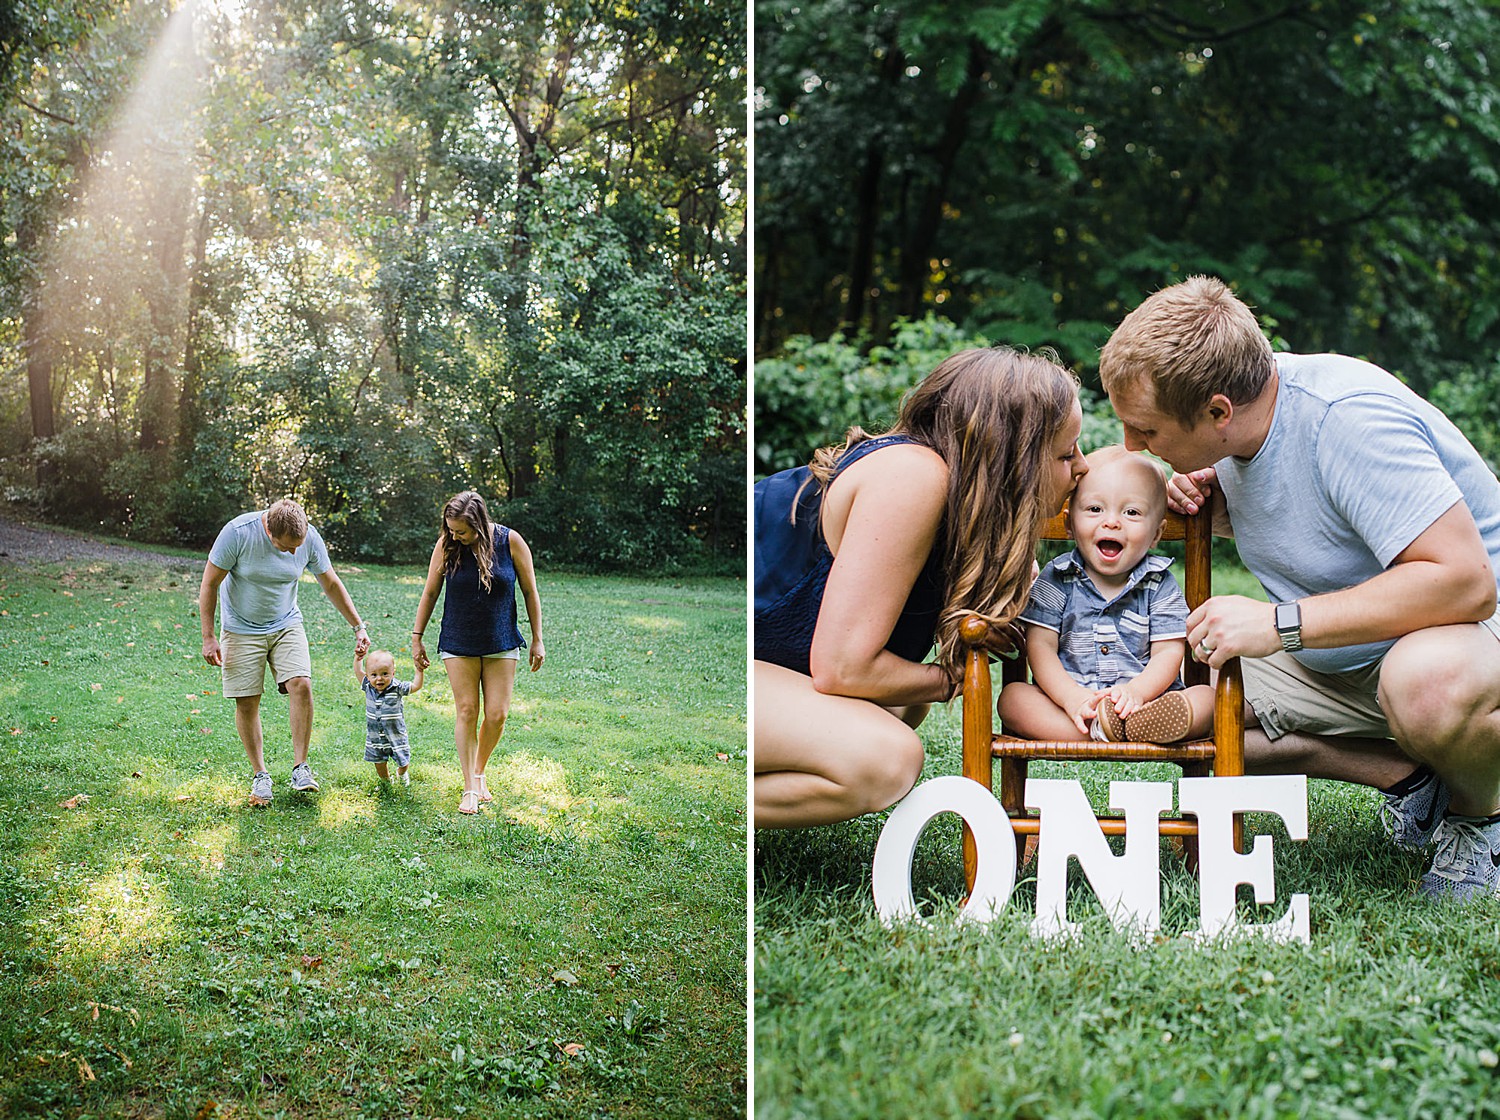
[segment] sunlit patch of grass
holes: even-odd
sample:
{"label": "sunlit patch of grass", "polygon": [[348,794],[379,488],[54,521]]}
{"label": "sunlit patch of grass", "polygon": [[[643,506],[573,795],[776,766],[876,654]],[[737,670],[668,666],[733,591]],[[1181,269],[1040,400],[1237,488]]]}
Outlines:
{"label": "sunlit patch of grass", "polygon": [[648,615],[634,615],[629,620],[630,625],[640,630],[662,633],[667,632],[681,632],[684,628],[685,624],[682,619]]}
{"label": "sunlit patch of grass", "polygon": [[197,831],[188,843],[188,857],[193,860],[204,874],[212,876],[223,872],[227,857],[240,849],[240,834],[237,824],[229,821]]}
{"label": "sunlit patch of grass", "polygon": [[354,825],[367,824],[374,821],[377,807],[374,790],[340,786],[317,799],[318,820],[322,827],[334,830]]}
{"label": "sunlit patch of grass", "polygon": [[87,968],[111,961],[124,952],[137,953],[142,947],[166,941],[174,935],[175,920],[163,889],[141,866],[139,860],[133,860],[84,884],[78,900],[67,909],[65,924],[57,933],[56,953],[71,958],[70,966]]}
{"label": "sunlit patch of grass", "polygon": [[557,814],[568,812],[578,800],[567,790],[567,773],[556,760],[534,756],[524,751],[502,757],[493,755],[486,771],[487,784],[508,817],[515,822],[545,831],[550,820]]}

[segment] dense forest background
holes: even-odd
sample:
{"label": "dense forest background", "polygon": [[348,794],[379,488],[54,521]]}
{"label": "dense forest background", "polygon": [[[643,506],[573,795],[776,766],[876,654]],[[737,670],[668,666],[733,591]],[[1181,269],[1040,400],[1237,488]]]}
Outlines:
{"label": "dense forest background", "polygon": [[[1116,323],[1149,292],[1197,272],[1221,276],[1255,307],[1280,349],[1362,355],[1396,373],[1450,414],[1494,465],[1500,460],[1500,94],[1489,55],[1500,41],[1500,8],[1467,0],[1191,0],[1034,0],[956,5],[938,0],[760,0],[756,8],[756,300],[756,472],[793,466],[852,423],[886,424],[899,395],[945,353],[978,340],[1054,348],[1095,387],[1098,350]],[[1092,423],[1102,432],[1112,414],[1092,396]]]}
{"label": "dense forest background", "polygon": [[339,556],[410,561],[430,551],[443,499],[474,487],[531,541],[541,560],[609,568],[742,570],[744,552],[746,11],[714,0],[631,0],[615,4],[522,0],[26,0],[0,6],[0,481],[7,499],[54,519],[151,540],[203,545],[229,516],[287,494],[301,499]]}

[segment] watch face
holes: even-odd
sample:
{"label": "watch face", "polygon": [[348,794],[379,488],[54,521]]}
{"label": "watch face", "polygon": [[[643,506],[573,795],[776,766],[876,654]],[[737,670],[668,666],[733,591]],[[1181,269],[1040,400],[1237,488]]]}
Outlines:
{"label": "watch face", "polygon": [[1283,603],[1277,605],[1275,609],[1275,625],[1278,630],[1294,630],[1300,626],[1300,611],[1296,603]]}

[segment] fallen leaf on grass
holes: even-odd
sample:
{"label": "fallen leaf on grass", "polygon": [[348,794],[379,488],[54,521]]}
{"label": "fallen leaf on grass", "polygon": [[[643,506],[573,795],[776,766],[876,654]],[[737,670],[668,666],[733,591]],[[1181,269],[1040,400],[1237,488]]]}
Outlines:
{"label": "fallen leaf on grass", "polygon": [[187,794],[182,794],[177,796],[174,800],[179,803],[194,801],[193,795]]}
{"label": "fallen leaf on grass", "polygon": [[585,1049],[585,1045],[575,1042],[566,1044],[559,1047],[566,1056],[575,1057],[582,1053]]}
{"label": "fallen leaf on grass", "polygon": [[76,1059],[81,1081],[86,1082],[91,1082],[97,1079],[89,1064],[85,1058],[79,1057]]}
{"label": "fallen leaf on grass", "polygon": [[86,794],[80,794],[59,803],[62,808],[69,809],[77,808],[90,800],[90,796]]}
{"label": "fallen leaf on grass", "polygon": [[90,688],[91,692],[96,692],[102,690],[102,684],[96,683],[91,683]]}
{"label": "fallen leaf on grass", "polygon": [[619,963],[605,963],[603,967],[607,970],[610,976],[613,977],[617,974],[621,966]]}
{"label": "fallen leaf on grass", "polygon": [[139,1014],[137,1009],[120,1006],[100,1003],[90,1000],[86,1004],[91,1010],[91,1018],[97,1021],[101,1009],[128,1015],[134,1023],[139,1021]]}
{"label": "fallen leaf on grass", "polygon": [[729,758],[728,754],[721,752],[716,754],[717,760],[723,762],[727,762]]}
{"label": "fallen leaf on grass", "polygon": [[552,980],[557,984],[565,986],[576,986],[579,982],[578,977],[568,969],[558,969],[552,975]]}
{"label": "fallen leaf on grass", "polygon": [[211,1100],[206,1100],[197,1110],[194,1114],[194,1120],[209,1120],[219,1114],[219,1107],[218,1102]]}
{"label": "fallen leaf on grass", "polygon": [[304,954],[301,959],[303,967],[310,971],[315,970],[321,966],[323,959],[321,956],[310,956]]}

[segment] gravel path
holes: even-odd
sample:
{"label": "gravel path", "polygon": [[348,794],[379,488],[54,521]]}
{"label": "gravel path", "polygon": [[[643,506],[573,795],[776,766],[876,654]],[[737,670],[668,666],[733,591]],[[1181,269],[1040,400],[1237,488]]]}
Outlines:
{"label": "gravel path", "polygon": [[8,514],[0,513],[0,564],[20,564],[102,560],[114,562],[157,565],[174,571],[200,569],[203,563],[190,557],[166,554],[143,548],[101,541],[79,533],[20,521]]}

